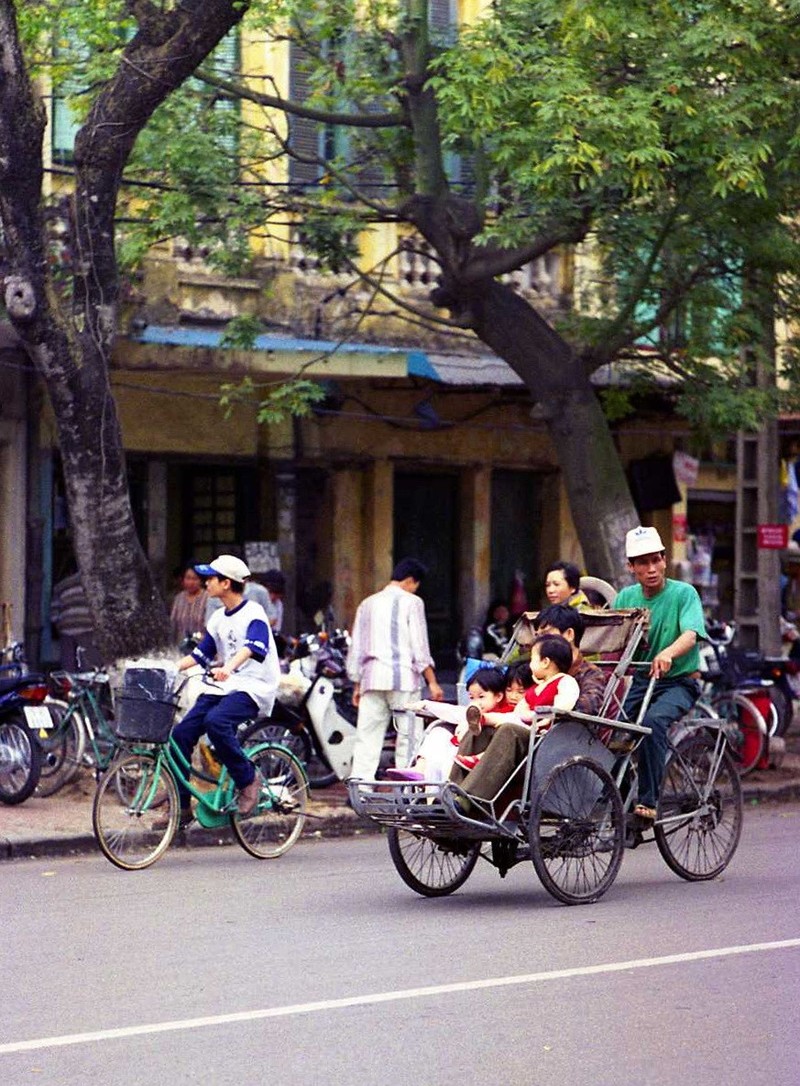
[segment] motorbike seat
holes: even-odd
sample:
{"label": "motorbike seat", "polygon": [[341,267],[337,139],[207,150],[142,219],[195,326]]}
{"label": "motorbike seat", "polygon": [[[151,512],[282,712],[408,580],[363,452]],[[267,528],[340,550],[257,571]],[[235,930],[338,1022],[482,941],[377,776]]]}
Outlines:
{"label": "motorbike seat", "polygon": [[40,683],[44,681],[44,677],[31,673],[24,673],[18,665],[8,665],[0,668],[0,695],[8,693],[18,688],[23,685]]}

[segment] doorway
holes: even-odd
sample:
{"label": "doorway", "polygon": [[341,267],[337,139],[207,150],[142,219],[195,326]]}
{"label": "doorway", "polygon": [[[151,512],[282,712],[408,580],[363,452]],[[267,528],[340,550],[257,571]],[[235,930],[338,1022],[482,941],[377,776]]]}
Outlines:
{"label": "doorway", "polygon": [[458,476],[454,474],[419,472],[396,472],[394,479],[394,516],[393,563],[406,556],[417,558],[428,567],[428,574],[419,593],[425,601],[431,650],[439,668],[452,667],[455,661],[455,646],[458,639],[458,612],[456,536],[459,519]]}

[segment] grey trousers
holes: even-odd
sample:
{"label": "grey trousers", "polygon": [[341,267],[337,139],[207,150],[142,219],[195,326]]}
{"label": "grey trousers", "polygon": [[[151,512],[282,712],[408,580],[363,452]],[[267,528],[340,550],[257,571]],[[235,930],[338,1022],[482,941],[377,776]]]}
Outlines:
{"label": "grey trousers", "polygon": [[[493,728],[484,727],[477,736],[470,734],[464,737],[459,747],[459,754],[475,754],[484,751],[483,757],[475,769],[468,773],[456,764],[449,777],[471,795],[486,800],[492,800],[506,785],[517,767],[523,765],[527,757],[532,728],[522,724],[509,722]],[[524,771],[521,767],[513,782],[519,786],[522,782]]]}

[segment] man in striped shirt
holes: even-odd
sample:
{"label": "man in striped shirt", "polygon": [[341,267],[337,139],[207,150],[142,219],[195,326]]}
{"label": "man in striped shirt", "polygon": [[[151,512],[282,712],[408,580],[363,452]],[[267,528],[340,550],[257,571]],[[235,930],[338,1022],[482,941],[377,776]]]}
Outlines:
{"label": "man in striped shirt", "polygon": [[416,594],[427,569],[422,563],[412,558],[404,558],[395,566],[390,583],[386,587],[362,601],[357,610],[347,664],[348,675],[354,683],[353,703],[358,707],[357,733],[354,747],[351,778],[374,779],[378,768],[383,741],[394,710],[402,710],[420,698],[423,679],[428,684],[431,700],[443,701],[443,692],[437,681],[429,646],[424,603]]}

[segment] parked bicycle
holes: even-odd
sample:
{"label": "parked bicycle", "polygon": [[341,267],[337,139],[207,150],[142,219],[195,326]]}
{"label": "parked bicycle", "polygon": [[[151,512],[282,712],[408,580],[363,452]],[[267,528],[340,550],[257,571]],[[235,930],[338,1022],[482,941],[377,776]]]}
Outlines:
{"label": "parked bicycle", "polygon": [[[185,786],[195,801],[194,817],[203,828],[230,825],[239,844],[253,857],[262,859],[279,857],[298,840],[305,822],[308,791],[308,781],[302,764],[287,748],[272,742],[246,746],[246,751],[262,781],[257,807],[244,818],[239,815],[233,782],[224,766],[216,777],[190,765],[171,737],[181,687],[173,691],[173,676],[164,669],[129,668],[126,673],[112,728],[122,748],[99,782],[93,804],[92,818],[94,833],[102,852],[113,864],[127,871],[147,868],[164,854],[178,831],[180,818],[179,784]],[[201,780],[209,789],[198,786]]]}
{"label": "parked bicycle", "polygon": [[49,677],[50,692],[46,702],[51,720],[40,730],[39,740],[42,751],[42,769],[37,794],[44,797],[52,795],[73,780],[82,766],[91,768],[97,777],[107,769],[118,749],[118,743],[112,729],[113,705],[108,673],[95,669],[79,672],[55,671]]}

